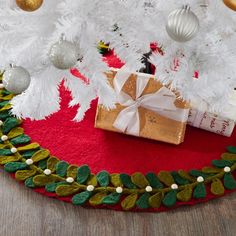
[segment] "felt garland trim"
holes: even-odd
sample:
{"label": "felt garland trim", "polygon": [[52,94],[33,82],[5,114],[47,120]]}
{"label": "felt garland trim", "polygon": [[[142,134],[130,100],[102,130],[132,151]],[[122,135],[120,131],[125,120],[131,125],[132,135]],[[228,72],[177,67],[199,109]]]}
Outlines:
{"label": "felt garland trim", "polygon": [[222,154],[220,159],[212,161],[212,165],[198,170],[193,170],[186,172],[182,170],[170,172],[162,171],[157,174],[151,172],[144,175],[141,173],[134,173],[131,176],[123,173],[111,174],[106,171],[102,171],[96,174],[91,173],[89,166],[85,165],[81,166],[71,165],[70,164],[50,155],[49,150],[43,149],[39,144],[30,142],[30,137],[24,134],[24,130],[20,126],[22,121],[11,115],[11,106],[9,102],[13,95],[4,89],[0,89],[0,165],[4,165],[4,170],[13,174],[18,181],[24,182],[25,186],[32,188],[43,187],[48,192],[60,197],[71,197],[71,202],[76,205],[96,206],[105,205],[115,205],[119,204],[123,210],[148,209],[158,209],[160,206],[171,207],[175,206],[178,201],[183,202],[187,202],[193,199],[205,199],[208,193],[207,188],[213,194],[217,196],[223,195],[225,190],[232,190],[236,189],[236,181],[233,174],[236,172],[236,147],[232,146],[227,148],[227,152]]}

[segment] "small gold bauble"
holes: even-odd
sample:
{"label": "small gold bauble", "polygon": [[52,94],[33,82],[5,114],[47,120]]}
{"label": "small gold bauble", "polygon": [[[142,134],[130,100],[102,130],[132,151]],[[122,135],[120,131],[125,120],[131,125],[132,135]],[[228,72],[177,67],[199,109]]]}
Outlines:
{"label": "small gold bauble", "polygon": [[40,8],[43,3],[43,0],[16,0],[16,3],[22,10],[32,12],[30,11],[34,11]]}
{"label": "small gold bauble", "polygon": [[235,11],[236,11],[236,0],[224,0],[224,4],[231,9]]}

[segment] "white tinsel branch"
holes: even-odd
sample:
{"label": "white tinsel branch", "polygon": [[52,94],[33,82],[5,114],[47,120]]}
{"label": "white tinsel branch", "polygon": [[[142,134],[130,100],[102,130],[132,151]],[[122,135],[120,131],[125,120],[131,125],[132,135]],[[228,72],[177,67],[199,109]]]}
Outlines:
{"label": "white tinsel branch", "polygon": [[[12,100],[13,108],[12,112],[19,117],[37,119],[42,119],[60,109],[59,104],[60,99],[58,88],[64,78],[65,86],[71,91],[72,97],[70,105],[81,104],[75,120],[79,121],[83,119],[85,112],[89,109],[91,101],[98,96],[101,103],[108,108],[114,107],[115,99],[114,91],[108,85],[105,74],[109,69],[97,49],[97,45],[100,40],[110,43],[110,47],[114,49],[119,58],[124,61],[131,71],[139,70],[143,66],[141,62],[144,53],[149,52],[150,42],[156,42],[161,47],[165,55],[155,54],[149,59],[156,67],[156,77],[164,83],[171,84],[172,88],[177,89],[183,98],[199,104],[207,102],[210,110],[217,112],[227,108],[228,97],[232,89],[236,84],[236,55],[235,50],[236,32],[236,14],[225,6],[222,1],[198,0],[172,0],[168,1],[164,0],[106,0],[102,1],[96,0],[56,0],[44,1],[43,5],[39,10],[29,13],[17,8],[14,0],[7,1],[0,0],[0,63],[1,69],[5,69],[10,62],[25,67],[31,74],[32,82],[29,88],[22,94],[17,96]],[[201,27],[197,37],[187,43],[181,44],[171,40],[165,29],[167,18],[170,12],[184,5],[188,3],[192,10],[199,18]],[[48,53],[52,45],[58,41],[62,33],[79,48],[83,59],[75,65],[82,75],[89,79],[88,85],[70,74],[70,70],[62,71],[54,68],[49,59]],[[172,68],[178,60],[178,68]]]}

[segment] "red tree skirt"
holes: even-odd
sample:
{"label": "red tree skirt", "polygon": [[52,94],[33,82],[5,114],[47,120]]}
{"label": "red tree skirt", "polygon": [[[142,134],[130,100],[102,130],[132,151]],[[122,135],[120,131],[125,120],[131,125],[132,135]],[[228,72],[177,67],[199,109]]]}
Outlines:
{"label": "red tree skirt", "polygon": [[[211,166],[211,161],[219,158],[229,145],[235,145],[236,136],[236,132],[229,138],[191,127],[188,127],[184,143],[178,146],[163,143],[102,130],[94,128],[94,120],[96,109],[96,103],[92,104],[92,108],[86,115],[86,119],[80,123],[75,123],[72,120],[76,113],[77,108],[68,108],[68,103],[70,99],[70,94],[63,89],[61,91],[62,99],[60,111],[46,120],[33,122],[28,120],[24,121],[23,126],[25,133],[29,135],[32,139],[38,142],[41,146],[50,150],[52,155],[56,156],[60,159],[80,166],[86,164],[90,167],[92,172],[95,173],[105,170],[111,173],[126,173],[131,175],[136,172],[140,172],[144,174],[151,172],[157,173],[161,171],[177,171],[181,169],[188,171],[194,169],[201,169],[206,166]],[[192,200],[188,202],[178,202],[175,206],[184,205],[191,205],[200,202],[204,202],[217,197],[210,193],[209,188],[207,197],[199,200]],[[43,189],[38,189],[37,191],[49,196],[56,196],[53,194],[49,194]],[[150,209],[147,211],[161,211],[169,208],[161,207],[158,209]],[[107,208],[120,209],[120,206],[110,206]],[[71,201],[71,198],[61,198],[62,200]],[[232,192],[226,191],[225,194]]]}
{"label": "red tree skirt", "polygon": [[[161,171],[175,171],[184,170],[188,172],[193,169],[200,170],[204,167],[211,166],[212,160],[220,160],[221,154],[226,152],[226,146],[232,146],[236,144],[236,130],[233,134],[231,138],[228,138],[195,128],[188,127],[186,133],[185,142],[178,146],[168,144],[106,131],[94,128],[94,124],[96,108],[96,101],[92,105],[92,109],[87,112],[85,120],[80,123],[72,122],[78,107],[68,108],[68,104],[70,100],[70,94],[62,86],[61,91],[61,110],[46,120],[38,121],[25,120],[22,125],[26,134],[30,136],[32,142],[35,141],[42,147],[50,150],[51,154],[59,159],[78,166],[89,165],[91,172],[96,174],[101,171],[105,170],[110,173],[125,173],[131,175],[136,172],[140,172],[145,175],[149,172],[153,172],[157,174]],[[197,199],[193,197],[186,202],[177,200],[173,207],[177,207],[181,205],[192,205],[200,202],[204,202],[217,197],[225,195],[233,191],[226,187],[224,194],[215,195],[210,192],[211,184],[206,184],[207,195]],[[51,197],[55,197],[61,200],[71,202],[72,196],[64,197],[60,197],[53,193],[49,193],[43,188],[36,188],[33,190]],[[163,211],[171,208],[162,204],[159,208],[148,207],[141,208],[136,206],[132,207],[132,210],[149,211]],[[123,195],[117,204],[100,204],[95,207],[108,208],[118,210],[122,209],[120,203],[124,198]],[[235,177],[235,169],[231,172]],[[85,202],[84,206],[91,206]],[[221,179],[222,183],[225,180]]]}

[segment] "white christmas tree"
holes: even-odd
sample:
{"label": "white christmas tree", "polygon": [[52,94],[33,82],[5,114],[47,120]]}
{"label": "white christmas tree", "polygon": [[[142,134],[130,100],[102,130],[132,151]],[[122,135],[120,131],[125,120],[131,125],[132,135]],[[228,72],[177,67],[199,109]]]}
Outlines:
{"label": "white christmas tree", "polygon": [[[131,71],[139,70],[143,66],[141,62],[144,54],[150,51],[150,42],[156,42],[162,48],[163,54],[153,53],[150,58],[150,62],[156,66],[156,77],[166,84],[171,84],[172,89],[177,89],[182,97],[195,103],[207,102],[210,110],[218,112],[227,108],[227,103],[230,92],[236,84],[236,12],[226,7],[223,1],[208,0],[169,0],[103,0],[45,0],[40,8],[33,12],[28,12],[18,8],[14,0],[0,0],[0,62],[1,70],[8,70],[10,64],[24,67],[30,73],[31,79],[30,85],[26,91],[14,97],[12,101],[13,107],[12,111],[17,117],[36,119],[42,119],[59,110],[60,106],[59,86],[64,79],[65,85],[71,92],[72,96],[71,106],[81,104],[75,119],[79,121],[83,119],[85,113],[89,108],[92,100],[99,96],[100,103],[109,108],[113,108],[116,101],[114,92],[109,86],[104,72],[111,70],[103,59],[97,48],[99,41],[109,42],[110,46]],[[58,60],[52,52],[54,46],[63,41],[70,43],[59,52],[67,54],[73,47],[75,52],[70,55],[79,55],[72,67],[58,65]],[[91,81],[87,84],[70,74],[71,68],[76,68],[83,75]],[[177,15],[172,12],[181,8],[194,14],[195,19],[191,14],[190,18],[183,18],[183,14]],[[181,20],[186,20],[185,25],[181,25]],[[180,18],[172,20],[173,15]],[[72,56],[68,59],[73,60]]]}

